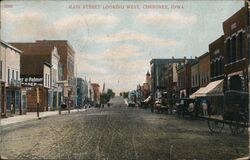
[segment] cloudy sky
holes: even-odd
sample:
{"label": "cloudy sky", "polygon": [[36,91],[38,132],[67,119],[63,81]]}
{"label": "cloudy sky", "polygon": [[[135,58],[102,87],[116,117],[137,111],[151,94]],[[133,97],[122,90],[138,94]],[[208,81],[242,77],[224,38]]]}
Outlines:
{"label": "cloudy sky", "polygon": [[[93,2],[81,1],[7,1],[1,2],[1,39],[8,42],[32,42],[36,40],[68,40],[71,44],[76,52],[77,76],[91,78],[92,82],[96,82],[101,84],[105,81],[106,87],[114,89],[117,92],[135,89],[137,84],[142,84],[145,80],[145,75],[149,67],[149,61],[153,58],[170,58],[173,56],[177,58],[198,56],[208,51],[208,44],[216,39],[223,34],[222,23],[239,9],[244,6],[244,1],[229,1],[160,1],[156,2],[150,1],[138,1],[134,2],[128,1],[119,2],[105,1],[95,1]],[[150,5],[158,6],[162,5],[166,8],[158,9],[152,9],[144,8]],[[127,9],[128,5],[137,5],[132,9]],[[89,6],[90,4],[92,8],[88,9],[83,6]]]}

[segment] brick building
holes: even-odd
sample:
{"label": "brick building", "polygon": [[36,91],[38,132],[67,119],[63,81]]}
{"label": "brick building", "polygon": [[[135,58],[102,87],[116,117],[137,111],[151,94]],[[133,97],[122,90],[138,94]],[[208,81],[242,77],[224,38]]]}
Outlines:
{"label": "brick building", "polygon": [[218,92],[211,95],[210,98],[211,109],[210,110],[212,114],[220,114],[223,112],[224,104],[224,85],[225,71],[224,66],[225,62],[224,53],[224,44],[225,38],[224,40],[224,35],[223,35],[211,43],[209,44],[210,62],[210,79],[211,83],[213,83],[220,82],[221,84],[218,83],[217,89],[218,88],[220,88],[221,93]]}
{"label": "brick building", "polygon": [[199,67],[199,60],[196,56],[192,64],[191,65],[191,91],[189,92],[193,93],[195,92],[199,89],[200,85],[200,76],[199,72],[200,74]]}
{"label": "brick building", "polygon": [[249,48],[249,37],[247,33],[249,22],[248,11],[248,7],[244,7],[230,17],[225,21],[223,23],[223,28],[225,39],[224,44],[225,62],[226,90],[235,90],[244,92],[248,92],[248,70]]}
{"label": "brick building", "polygon": [[51,65],[53,58],[52,60],[53,54],[58,51],[57,50],[54,46],[47,46],[41,45],[37,43],[10,43],[14,46],[19,49],[23,51],[21,55],[21,67],[20,74],[22,86],[26,89],[27,93],[27,111],[36,111],[37,103],[37,99],[33,97],[36,96],[36,87],[39,86],[40,90],[40,111],[48,111],[50,108],[50,103],[53,99],[52,97],[51,99],[49,92],[51,88],[53,82],[52,69],[51,71],[52,65]]}
{"label": "brick building", "polygon": [[210,60],[210,80],[213,81],[226,78],[225,77],[225,73],[224,64],[225,64],[224,59],[225,61],[224,54],[224,35],[221,36],[221,37],[217,39],[213,42],[209,44]]}
{"label": "brick building", "polygon": [[100,96],[101,92],[100,94],[100,88],[99,84],[95,83],[91,83],[91,85],[93,89],[93,93],[94,103],[97,105],[101,104],[100,103]]}
{"label": "brick building", "polygon": [[166,79],[166,83],[167,95],[168,102],[166,102],[170,105],[173,105],[175,103],[175,99],[177,98],[179,93],[177,91],[177,86],[178,78],[177,71],[177,67],[182,65],[186,62],[184,61],[188,61],[189,60],[185,58],[187,57],[181,58],[175,58],[173,56],[171,62],[166,65],[164,69],[164,75]]}
{"label": "brick building", "polygon": [[[154,95],[158,89],[164,91],[166,91],[168,86],[168,79],[171,83],[171,87],[173,87],[172,83],[173,84],[177,83],[177,80],[176,75],[178,74],[174,74],[177,72],[174,66],[180,65],[184,63],[187,59],[186,58],[182,59],[176,59],[173,57],[174,58],[166,59],[153,59],[150,61],[151,69],[151,94]],[[170,73],[172,74],[168,74],[168,72]]]}
{"label": "brick building", "polygon": [[177,87],[178,97],[181,98],[185,97],[189,97],[191,89],[191,64],[193,63],[194,59],[190,59],[186,61],[185,62],[185,63],[177,67],[177,71],[178,79]]}
{"label": "brick building", "polygon": [[68,82],[68,86],[69,91],[68,94],[69,99],[68,100],[73,103],[68,103],[72,106],[69,107],[73,107],[76,105],[77,99],[77,81],[75,75],[75,52],[73,48],[70,43],[66,40],[37,40],[36,43],[44,45],[56,47],[58,51],[58,53],[60,57],[60,62],[62,66],[62,76],[63,80],[67,80]]}
{"label": "brick building", "polygon": [[210,56],[209,52],[206,52],[206,53],[202,55],[198,58],[199,60],[199,73],[200,79],[199,77],[200,82],[199,80],[199,86],[201,87],[205,87],[208,83],[209,85],[210,79]]}
{"label": "brick building", "polygon": [[5,117],[11,114],[22,114],[21,101],[21,93],[20,72],[20,55],[22,51],[7,43],[1,40],[0,47],[1,47],[0,56],[0,96],[1,116]]}

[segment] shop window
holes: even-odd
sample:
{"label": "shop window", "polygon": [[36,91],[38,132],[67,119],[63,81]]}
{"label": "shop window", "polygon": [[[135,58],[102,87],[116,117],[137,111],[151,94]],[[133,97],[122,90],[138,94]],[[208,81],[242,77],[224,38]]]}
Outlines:
{"label": "shop window", "polygon": [[235,75],[235,76],[230,77],[230,90],[236,90],[241,91],[242,89],[242,81],[239,75]]}
{"label": "shop window", "polygon": [[0,79],[2,79],[2,61],[0,61]]}
{"label": "shop window", "polygon": [[20,95],[20,91],[15,91],[15,111],[19,111]]}

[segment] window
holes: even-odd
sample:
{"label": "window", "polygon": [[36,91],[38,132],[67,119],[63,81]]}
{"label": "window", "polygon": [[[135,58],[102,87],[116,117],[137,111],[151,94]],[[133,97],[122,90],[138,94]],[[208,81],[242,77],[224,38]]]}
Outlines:
{"label": "window", "polygon": [[8,69],[8,85],[10,82],[10,69]]}
{"label": "window", "polygon": [[233,36],[232,41],[232,58],[231,56],[232,61],[231,62],[237,61],[236,60],[236,36]]}
{"label": "window", "polygon": [[12,70],[12,80],[14,80],[14,70]]}
{"label": "window", "polygon": [[211,67],[211,77],[215,76],[214,75],[214,70],[213,65],[214,63],[212,61],[211,65],[210,69]]}
{"label": "window", "polygon": [[238,46],[238,51],[239,59],[242,59],[243,57],[243,36],[241,31],[238,36],[238,44],[237,48]]}
{"label": "window", "polygon": [[2,61],[0,61],[0,79],[2,79]]}
{"label": "window", "polygon": [[17,70],[16,72],[16,80],[18,80],[19,75]]}
{"label": "window", "polygon": [[47,74],[45,74],[45,79],[44,77],[45,81],[45,86],[47,86]]}
{"label": "window", "polygon": [[231,61],[231,50],[230,39],[228,39],[226,44],[227,46],[227,63],[230,63]]}
{"label": "window", "polygon": [[48,87],[50,87],[50,75],[48,75]]}

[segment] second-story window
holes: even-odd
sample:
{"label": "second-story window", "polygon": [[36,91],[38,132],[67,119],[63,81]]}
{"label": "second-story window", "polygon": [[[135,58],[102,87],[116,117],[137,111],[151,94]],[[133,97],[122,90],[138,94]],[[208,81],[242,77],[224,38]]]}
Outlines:
{"label": "second-story window", "polygon": [[231,61],[231,50],[230,39],[228,39],[226,44],[227,48],[227,63],[230,63]]}
{"label": "second-story window", "polygon": [[237,55],[236,50],[236,36],[233,36],[232,41],[232,58],[231,62],[237,61],[236,60],[236,53]]}
{"label": "second-story window", "polygon": [[45,79],[44,77],[45,81],[45,86],[47,86],[47,74],[45,74]]}
{"label": "second-story window", "polygon": [[238,36],[238,47],[237,45],[238,49],[238,55],[239,59],[242,59],[243,57],[243,36],[241,31]]}
{"label": "second-story window", "polygon": [[2,61],[0,61],[0,79],[2,79]]}
{"label": "second-story window", "polygon": [[16,80],[18,80],[19,75],[17,70],[16,72]]}
{"label": "second-story window", "polygon": [[10,69],[8,69],[8,85],[10,82]]}
{"label": "second-story window", "polygon": [[14,80],[14,70],[12,70],[12,80]]}
{"label": "second-story window", "polygon": [[49,86],[50,84],[49,73],[48,76],[48,87],[51,87]]}

